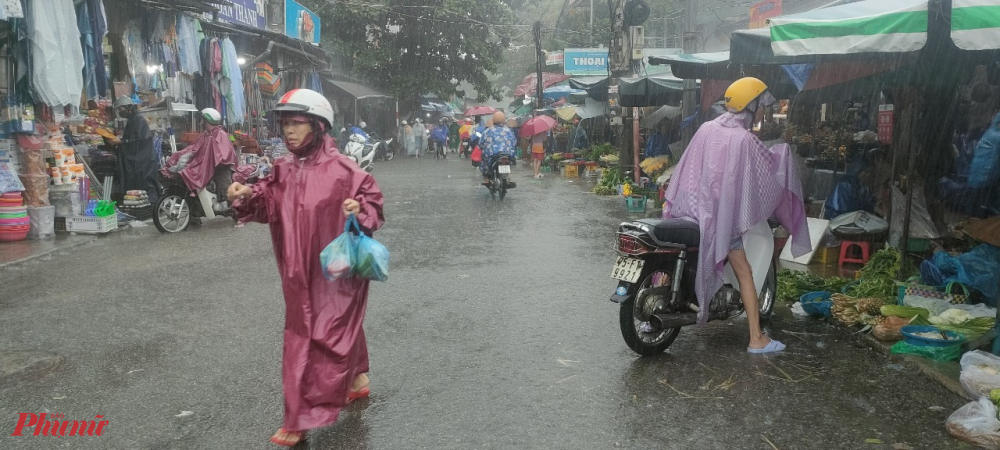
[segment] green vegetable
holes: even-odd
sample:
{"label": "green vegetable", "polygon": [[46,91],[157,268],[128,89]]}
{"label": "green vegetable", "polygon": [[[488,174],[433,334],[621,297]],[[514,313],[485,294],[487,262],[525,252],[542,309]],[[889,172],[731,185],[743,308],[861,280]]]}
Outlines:
{"label": "green vegetable", "polygon": [[888,247],[877,252],[859,272],[859,283],[849,288],[848,295],[857,298],[890,298],[896,296],[897,290],[895,280],[900,268],[901,256],[899,250]]}
{"label": "green vegetable", "polygon": [[779,272],[777,280],[777,295],[779,299],[789,302],[794,301],[806,293],[819,291],[840,292],[849,281],[848,279],[839,277],[833,277],[826,279],[821,278],[808,272],[791,271],[786,269]]}
{"label": "green vegetable", "polygon": [[976,339],[988,332],[995,326],[995,319],[990,317],[981,317],[970,319],[961,323],[953,325],[941,325],[933,324],[925,318],[917,317],[911,323],[915,325],[925,325],[932,326],[945,331],[953,331],[963,335],[970,340]]}
{"label": "green vegetable", "polygon": [[919,316],[924,319],[929,318],[930,312],[925,308],[905,306],[895,305],[885,305],[880,308],[880,312],[884,316],[890,317],[891,316],[909,319],[915,316]]}
{"label": "green vegetable", "polygon": [[1000,389],[992,389],[990,393],[991,400],[995,403],[1000,402]]}

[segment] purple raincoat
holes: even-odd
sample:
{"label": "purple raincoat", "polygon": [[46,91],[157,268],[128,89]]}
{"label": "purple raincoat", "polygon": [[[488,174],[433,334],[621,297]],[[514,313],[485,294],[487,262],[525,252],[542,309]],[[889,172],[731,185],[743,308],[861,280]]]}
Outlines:
{"label": "purple raincoat", "polygon": [[343,233],[345,218],[342,210],[345,199],[352,198],[360,202],[359,224],[368,235],[383,224],[382,195],[373,177],[362,170],[351,160],[339,153],[332,138],[325,137],[323,146],[302,160],[293,156],[279,158],[273,166],[273,174],[252,186],[253,194],[248,200],[236,200],[233,204],[241,222],[249,220],[269,224],[286,306],[282,371],[285,406],[284,428],[288,431],[301,431],[321,427],[335,422],[341,408],[347,404],[348,391],[355,376],[369,371],[368,353],[362,324],[366,309],[369,283],[367,279],[351,278],[329,281],[324,278],[319,255],[326,245]]}
{"label": "purple raincoat", "polygon": [[726,113],[699,128],[677,166],[665,194],[664,217],[686,219],[698,223],[701,234],[695,290],[700,305],[699,322],[706,323],[709,303],[722,284],[724,266],[732,242],[754,226],[773,215],[792,233],[792,255],[801,256],[811,249],[799,176],[787,144],[768,149],[745,127],[750,115]]}

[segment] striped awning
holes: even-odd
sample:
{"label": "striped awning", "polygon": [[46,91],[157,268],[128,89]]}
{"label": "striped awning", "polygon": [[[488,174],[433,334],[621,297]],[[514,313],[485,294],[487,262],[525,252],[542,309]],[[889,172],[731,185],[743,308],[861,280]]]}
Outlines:
{"label": "striped awning", "polygon": [[958,48],[965,50],[992,50],[1000,48],[1000,0],[953,0],[951,31],[953,41]]}
{"label": "striped awning", "polygon": [[[927,43],[928,21],[928,0],[868,0],[770,19],[771,46],[774,54],[780,56],[833,55],[864,53],[908,52],[920,50]],[[972,3],[991,0],[964,0]],[[955,0],[958,4],[963,0]]]}

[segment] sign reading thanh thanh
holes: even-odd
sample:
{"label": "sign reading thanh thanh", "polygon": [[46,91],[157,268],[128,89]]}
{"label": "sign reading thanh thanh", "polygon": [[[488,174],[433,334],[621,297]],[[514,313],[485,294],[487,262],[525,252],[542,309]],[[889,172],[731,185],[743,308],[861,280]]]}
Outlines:
{"label": "sign reading thanh thanh", "polygon": [[764,0],[752,5],[750,11],[749,27],[750,29],[767,27],[768,23],[768,19],[780,16],[782,13],[782,0]]}

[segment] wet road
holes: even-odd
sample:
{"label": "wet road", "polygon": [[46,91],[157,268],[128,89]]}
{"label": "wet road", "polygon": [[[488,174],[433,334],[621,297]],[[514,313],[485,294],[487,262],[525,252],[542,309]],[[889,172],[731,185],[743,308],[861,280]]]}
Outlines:
{"label": "wet road", "polygon": [[[899,442],[914,448],[943,449],[959,446],[944,430],[944,419],[964,402],[907,365],[893,362],[826,325],[796,321],[782,308],[771,333],[790,347],[777,358],[749,357],[745,352],[747,327],[740,321],[684,329],[671,349],[660,357],[639,359],[621,342],[617,306],[607,300],[614,286],[608,276],[614,256],[612,231],[626,215],[621,200],[593,196],[585,186],[556,177],[531,181],[524,167],[514,169],[519,185],[504,202],[492,201],[465,160],[401,160],[378,164],[375,173],[385,193],[387,224],[376,236],[392,250],[391,279],[372,288],[366,326],[371,355],[372,399],[351,405],[334,426],[312,432],[302,448],[329,449],[596,449],[611,448],[728,449],[889,448]],[[0,271],[0,362],[34,360],[32,368],[0,377],[0,448],[242,449],[275,447],[266,440],[281,423],[280,353],[283,305],[266,227],[255,224],[238,230],[217,220],[175,236],[160,236],[152,226],[126,231],[91,244]],[[58,412],[73,420],[103,415],[109,422],[102,437],[10,437],[20,412]]]}

